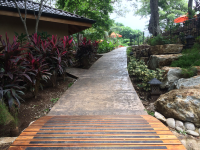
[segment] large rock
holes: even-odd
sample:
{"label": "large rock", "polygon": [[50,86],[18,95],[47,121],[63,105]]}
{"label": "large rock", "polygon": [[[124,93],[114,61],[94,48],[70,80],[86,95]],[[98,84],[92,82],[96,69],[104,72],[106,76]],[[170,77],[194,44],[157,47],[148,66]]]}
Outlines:
{"label": "large rock", "polygon": [[178,80],[182,77],[182,70],[180,68],[176,67],[172,68],[174,67],[164,68],[164,67],[161,69],[170,69],[166,72],[168,73],[164,76],[161,86],[160,84],[161,89],[166,89],[167,87],[168,91],[169,91],[175,88],[175,85]]}
{"label": "large rock", "polygon": [[148,62],[148,68],[154,70],[157,68],[162,68],[164,66],[170,66],[172,62],[172,61],[176,60],[181,56],[183,55],[180,54],[171,54],[167,55],[151,55],[151,56]]}
{"label": "large rock", "polygon": [[14,142],[17,137],[1,137],[0,140],[0,150],[7,150],[5,149],[9,148],[10,145]]}
{"label": "large rock", "polygon": [[187,130],[186,133],[191,135],[194,136],[198,137],[200,135],[196,132],[191,130]]}
{"label": "large rock", "polygon": [[200,75],[200,66],[194,66],[197,70],[197,75]]}
{"label": "large rock", "polygon": [[166,76],[169,71],[169,70],[174,69],[182,69],[179,67],[173,67],[165,66],[161,68],[164,72],[164,76]]}
{"label": "large rock", "polygon": [[195,131],[195,127],[193,123],[187,122],[184,123],[186,129],[189,130]]}
{"label": "large rock", "polygon": [[176,84],[176,88],[179,89],[195,88],[200,88],[200,76],[193,76],[195,77],[187,78],[188,79],[183,78],[179,79],[177,83]]}
{"label": "large rock", "polygon": [[155,112],[154,116],[158,119],[164,122],[166,122],[166,118],[161,114],[157,112]]}
{"label": "large rock", "polygon": [[175,123],[176,129],[178,127],[182,129],[183,130],[185,130],[185,127],[182,121],[176,120]]}
{"label": "large rock", "polygon": [[166,119],[166,122],[169,127],[174,128],[175,128],[175,120],[173,118],[170,118]]}
{"label": "large rock", "polygon": [[193,123],[197,126],[200,127],[200,89],[179,89],[181,90],[175,89],[177,90],[173,90],[165,94],[161,95],[155,103],[155,109],[166,117],[171,118],[175,118],[175,119],[189,122]]}
{"label": "large rock", "polygon": [[161,45],[151,46],[150,49],[150,54],[153,55],[168,54],[176,54],[181,53],[182,49],[183,49],[183,45],[181,44],[164,44],[166,45]]}

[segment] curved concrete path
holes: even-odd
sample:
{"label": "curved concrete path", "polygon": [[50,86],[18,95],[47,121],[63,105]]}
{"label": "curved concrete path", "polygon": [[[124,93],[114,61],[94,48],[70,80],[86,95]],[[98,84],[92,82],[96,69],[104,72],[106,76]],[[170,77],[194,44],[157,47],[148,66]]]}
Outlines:
{"label": "curved concrete path", "polygon": [[108,53],[103,55],[99,60],[95,62],[91,68],[87,70],[85,69],[72,68],[66,71],[76,76],[79,78],[71,88],[65,92],[56,104],[49,113],[48,116],[59,115],[146,115],[144,108],[136,92],[133,87],[128,74],[127,67],[127,63],[126,48],[120,48]]}

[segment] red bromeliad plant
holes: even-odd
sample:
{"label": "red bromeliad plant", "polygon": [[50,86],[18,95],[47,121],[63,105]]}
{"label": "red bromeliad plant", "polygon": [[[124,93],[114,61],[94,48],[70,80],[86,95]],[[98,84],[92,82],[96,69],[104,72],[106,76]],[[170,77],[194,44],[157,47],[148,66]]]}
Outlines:
{"label": "red bromeliad plant", "polygon": [[57,39],[57,36],[52,36],[52,38],[47,40],[41,40],[40,36],[34,34],[31,38],[31,43],[27,43],[24,47],[19,48],[20,43],[17,42],[17,38],[14,37],[12,45],[9,40],[6,33],[6,42],[2,40],[2,36],[0,36],[0,79],[0,101],[4,100],[11,107],[13,104],[20,105],[20,100],[22,100],[19,95],[24,94],[23,91],[27,84],[30,85],[35,97],[37,97],[38,91],[41,84],[41,80],[45,80],[45,81],[49,80],[53,73],[56,73],[53,75],[57,76],[57,73],[64,74],[65,69],[68,65],[72,63],[73,57],[71,53],[70,49],[72,45],[72,39],[65,35],[63,39]]}
{"label": "red bromeliad plant", "polygon": [[50,79],[51,74],[50,71],[51,68],[49,68],[47,63],[46,63],[44,58],[40,56],[34,56],[30,53],[29,53],[26,60],[27,62],[27,67],[29,71],[32,75],[31,74],[32,84],[32,91],[35,97],[37,97],[38,93],[39,87],[43,87],[42,86],[40,82],[42,80],[48,81],[46,80]]}
{"label": "red bromeliad plant", "polygon": [[2,45],[1,44],[0,51],[0,80],[0,90],[1,96],[3,92],[4,99],[6,99],[9,106],[10,107],[12,107],[15,101],[16,103],[17,101],[16,105],[20,106],[20,102],[19,99],[21,99],[19,95],[20,94],[24,94],[22,90],[22,89],[26,88],[23,86],[19,86],[19,82],[23,81],[24,79],[25,78],[31,82],[31,80],[28,74],[24,63],[23,62],[24,57],[21,56],[26,54],[23,53],[24,48],[19,48],[20,43],[17,42],[17,38],[14,36],[12,44],[9,41],[7,34],[6,35],[6,43],[3,39],[2,41],[2,37],[0,34],[0,41]]}
{"label": "red bromeliad plant", "polygon": [[68,66],[71,65],[73,65],[74,57],[74,55],[72,51],[72,46],[73,38],[71,37],[70,39],[68,36],[64,36],[64,39],[60,39],[64,41],[62,41],[63,47],[63,51],[66,51],[66,53],[67,54],[63,55],[63,60],[65,60]]}

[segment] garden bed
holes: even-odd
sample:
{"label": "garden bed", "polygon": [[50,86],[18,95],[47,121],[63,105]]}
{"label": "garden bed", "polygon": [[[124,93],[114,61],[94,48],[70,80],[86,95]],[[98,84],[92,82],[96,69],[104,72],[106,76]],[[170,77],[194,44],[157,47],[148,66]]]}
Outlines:
{"label": "garden bed", "polygon": [[[151,99],[151,96],[150,91],[148,91],[142,90],[139,86],[138,88],[138,84],[140,84],[143,82],[136,80],[138,79],[134,76],[131,76],[129,75],[133,86],[139,97],[145,108],[148,113],[152,113],[154,110],[155,112],[153,104],[155,101],[154,99]],[[161,90],[161,94],[163,94],[167,93],[167,90]]]}
{"label": "garden bed", "polygon": [[[63,80],[61,77],[57,79],[57,86],[53,87],[48,85],[45,85],[44,89],[38,93],[38,94],[37,98],[34,98],[31,92],[27,92],[22,98],[26,101],[22,102],[21,103],[21,104],[18,115],[18,125],[20,134],[25,128],[27,128],[30,123],[41,117],[46,115],[51,109],[64,92],[76,81],[75,79],[70,77],[66,77],[64,81]],[[0,137],[10,136],[10,132],[7,127],[8,126],[1,126],[0,129]]]}

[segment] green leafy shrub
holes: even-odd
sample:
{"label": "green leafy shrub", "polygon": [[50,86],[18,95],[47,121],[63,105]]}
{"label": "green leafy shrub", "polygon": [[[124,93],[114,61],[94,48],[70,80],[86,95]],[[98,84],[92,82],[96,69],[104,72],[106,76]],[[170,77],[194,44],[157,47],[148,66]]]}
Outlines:
{"label": "green leafy shrub", "polygon": [[175,36],[171,37],[158,35],[159,36],[153,37],[147,40],[147,43],[152,46],[159,45],[169,44],[173,44],[178,43],[178,36]]}
{"label": "green leafy shrub", "polygon": [[178,60],[172,62],[171,67],[175,67],[188,68],[194,66],[200,66],[200,44],[196,43],[195,43],[193,47],[190,49],[188,49],[182,52],[182,56],[181,57],[180,56]]}
{"label": "green leafy shrub", "polygon": [[101,53],[106,53],[111,51],[114,50],[114,49],[117,45],[112,42],[107,42],[105,39],[103,42],[99,43],[98,51],[96,52]]}
{"label": "green leafy shrub", "polygon": [[189,78],[194,76],[197,75],[197,69],[194,67],[190,67],[188,68],[182,68],[182,73],[184,78]]}
{"label": "green leafy shrub", "polygon": [[126,53],[127,51],[127,56],[131,56],[129,55],[132,51],[132,47],[130,46],[128,47],[127,48]]}
{"label": "green leafy shrub", "polygon": [[128,65],[128,70],[130,74],[131,75],[132,75],[136,76],[139,81],[142,81],[142,83],[138,85],[138,86],[146,91],[149,91],[150,89],[150,85],[147,83],[154,78],[159,79],[157,80],[162,80],[163,78],[163,70],[159,69],[155,70],[149,70],[147,64],[146,66],[144,61],[140,61],[133,57],[132,58],[131,56],[130,61]]}

